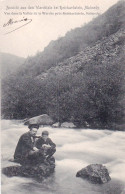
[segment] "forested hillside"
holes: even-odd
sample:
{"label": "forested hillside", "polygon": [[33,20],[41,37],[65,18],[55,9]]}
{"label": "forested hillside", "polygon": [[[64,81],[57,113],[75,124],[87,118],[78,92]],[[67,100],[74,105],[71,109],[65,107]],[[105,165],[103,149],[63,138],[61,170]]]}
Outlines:
{"label": "forested hillside", "polygon": [[36,56],[30,57],[29,56],[25,62],[25,67],[21,68],[19,74],[22,75],[38,76],[40,73],[47,70],[53,66],[59,65],[58,64],[58,63],[63,61],[63,60],[73,56],[77,54],[88,46],[92,46],[96,41],[100,40],[104,37],[107,37],[116,32],[121,28],[124,27],[125,19],[125,3],[124,1],[120,1],[119,3],[111,7],[108,11],[82,27],[77,28],[70,31],[63,37],[61,37],[57,40],[55,41],[51,41],[49,45],[45,48],[43,52],[39,52]]}
{"label": "forested hillside", "polygon": [[61,38],[56,41],[52,41],[42,52],[33,57],[27,58],[23,66],[17,72],[6,79],[2,85],[2,112],[3,118],[14,118],[19,119],[34,116],[45,113],[49,114],[55,121],[72,121],[79,127],[86,127],[86,121],[90,127],[97,128],[112,128],[120,124],[124,124],[125,90],[124,84],[125,74],[125,12],[124,14],[125,6],[125,1],[120,1],[105,13],[84,26],[73,30],[67,33],[66,36]]}

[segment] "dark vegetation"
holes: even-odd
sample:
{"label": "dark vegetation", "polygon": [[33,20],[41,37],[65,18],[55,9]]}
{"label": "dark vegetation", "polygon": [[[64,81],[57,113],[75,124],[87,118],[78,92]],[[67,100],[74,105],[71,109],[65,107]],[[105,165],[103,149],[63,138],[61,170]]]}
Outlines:
{"label": "dark vegetation", "polygon": [[124,53],[125,47],[125,1],[121,1],[112,7],[104,14],[95,19],[88,24],[80,28],[75,29],[67,33],[65,37],[60,38],[56,41],[52,41],[44,50],[42,53],[38,53],[36,56],[27,58],[23,66],[14,74],[12,74],[2,82],[2,117],[10,119],[21,119],[47,113],[56,121],[64,122],[65,121],[72,121],[79,127],[86,127],[86,121],[92,128],[108,128],[112,129],[117,128],[118,125],[124,124],[125,92],[124,82],[125,76],[125,57]]}

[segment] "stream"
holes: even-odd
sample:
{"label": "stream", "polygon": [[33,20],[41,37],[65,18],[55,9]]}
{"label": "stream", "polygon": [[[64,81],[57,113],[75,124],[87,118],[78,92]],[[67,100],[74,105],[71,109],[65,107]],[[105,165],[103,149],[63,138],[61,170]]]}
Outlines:
{"label": "stream", "polygon": [[[33,179],[20,177],[13,177],[9,178],[2,174],[1,181],[2,179],[2,194],[41,194],[125,194],[125,132],[119,131],[100,130],[84,129],[70,129],[62,128],[40,127],[38,131],[37,135],[41,134],[42,130],[49,130],[50,137],[57,146],[57,150],[55,156],[56,161],[56,165],[55,172],[51,176],[40,183]],[[28,131],[28,128],[21,123],[21,121],[9,120],[2,120],[1,141],[1,151],[2,167],[14,165],[13,163],[8,161],[9,159],[13,158],[13,154],[17,143],[20,136],[24,133]],[[100,163],[105,165],[108,169],[111,177],[111,181],[105,184],[99,185],[92,184],[85,180],[76,177],[77,171],[84,167],[93,163]]]}

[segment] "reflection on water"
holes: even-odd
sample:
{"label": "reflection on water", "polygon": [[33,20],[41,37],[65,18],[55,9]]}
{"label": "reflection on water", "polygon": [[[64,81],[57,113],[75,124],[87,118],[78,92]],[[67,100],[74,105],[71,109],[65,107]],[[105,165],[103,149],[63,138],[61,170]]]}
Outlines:
{"label": "reflection on water", "polygon": [[[52,139],[57,145],[57,151],[55,155],[56,161],[56,166],[55,173],[41,183],[34,181],[36,180],[25,178],[19,177],[15,177],[9,178],[3,175],[2,176],[2,194],[32,194],[30,193],[37,194],[93,194],[125,194],[125,156],[124,152],[125,148],[125,132],[114,132],[106,130],[90,130],[92,129],[85,130],[63,129],[58,129],[54,128],[44,127],[44,129],[48,130]],[[2,165],[3,167],[13,165],[13,163],[9,162],[8,159],[12,158],[17,142],[21,134],[25,133],[29,129],[20,122],[14,121],[7,121],[3,120],[2,123]],[[91,163],[102,163],[109,169],[110,175],[112,179],[110,182],[103,185],[94,185],[80,178],[75,177],[77,171]],[[38,131],[38,136],[43,129],[42,126]]]}

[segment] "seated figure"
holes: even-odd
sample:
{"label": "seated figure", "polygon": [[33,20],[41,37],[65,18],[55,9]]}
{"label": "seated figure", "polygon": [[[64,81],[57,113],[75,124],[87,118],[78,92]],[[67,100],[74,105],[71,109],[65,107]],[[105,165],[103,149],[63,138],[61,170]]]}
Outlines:
{"label": "seated figure", "polygon": [[23,165],[28,165],[26,164],[31,165],[29,164],[33,165],[36,165],[38,161],[41,162],[44,160],[43,152],[42,154],[35,146],[35,140],[37,132],[38,128],[39,130],[39,125],[35,124],[31,124],[28,126],[29,130],[29,131],[23,134],[20,138],[16,147],[14,155],[14,161],[19,163]]}
{"label": "seated figure", "polygon": [[51,157],[52,158],[53,155],[56,151],[56,144],[54,143],[53,142],[49,137],[49,135],[48,131],[44,131],[43,130],[42,135],[36,142],[36,144],[35,144],[38,149],[42,151],[40,152],[43,153],[44,157],[45,157],[44,162],[48,161]]}

